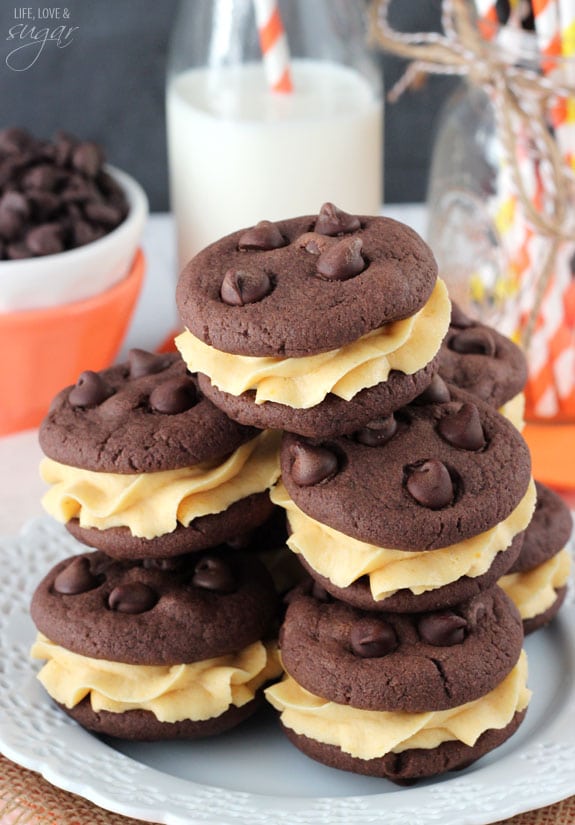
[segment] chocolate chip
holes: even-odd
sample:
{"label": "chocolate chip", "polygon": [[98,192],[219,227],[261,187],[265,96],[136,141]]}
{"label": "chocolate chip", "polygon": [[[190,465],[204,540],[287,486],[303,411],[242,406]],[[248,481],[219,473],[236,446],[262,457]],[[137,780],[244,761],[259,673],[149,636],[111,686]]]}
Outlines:
{"label": "chocolate chip", "polygon": [[53,190],[61,179],[61,172],[52,166],[47,164],[41,164],[32,168],[25,173],[22,179],[22,183],[25,189],[30,189]]}
{"label": "chocolate chip", "polygon": [[364,445],[370,447],[375,447],[382,446],[390,441],[397,431],[397,422],[392,414],[384,418],[369,422],[367,426],[356,432],[354,435],[355,440]]}
{"label": "chocolate chip", "polygon": [[59,197],[54,193],[46,191],[36,190],[38,191],[31,192],[27,195],[32,213],[34,223],[49,221],[57,215],[61,208],[61,202]]}
{"label": "chocolate chip", "polygon": [[174,378],[164,382],[154,388],[150,395],[149,402],[152,409],[160,413],[171,415],[172,414],[178,414],[190,409],[198,402],[198,394],[193,380],[186,376],[178,378]]}
{"label": "chocolate chip", "polygon": [[312,581],[311,586],[310,593],[313,598],[323,603],[329,603],[333,601],[331,594],[317,581]]}
{"label": "chocolate chip", "polygon": [[108,607],[112,610],[123,613],[132,614],[140,614],[149,611],[155,606],[158,601],[159,597],[155,590],[143,583],[139,582],[133,582],[120,585],[114,588],[109,595],[108,600]]}
{"label": "chocolate chip", "polygon": [[221,593],[230,593],[237,589],[237,583],[233,574],[229,566],[224,561],[217,557],[213,556],[204,556],[196,565],[192,580],[192,584],[203,589],[211,590]]}
{"label": "chocolate chip", "polygon": [[453,501],[454,493],[453,484],[447,468],[441,461],[432,458],[417,465],[411,465],[408,469],[406,483],[407,488],[412,497],[421,505],[432,510],[438,510],[448,505]]}
{"label": "chocolate chip", "polygon": [[105,234],[103,229],[95,227],[81,219],[73,222],[72,226],[73,246],[78,247],[83,246],[96,240]]}
{"label": "chocolate chip", "polygon": [[333,236],[344,233],[354,232],[362,228],[358,217],[349,214],[338,208],[332,203],[326,201],[321,208],[315,224],[314,230],[320,234]]}
{"label": "chocolate chip", "polygon": [[451,399],[450,392],[446,383],[440,375],[436,373],[428,386],[416,399],[417,403],[432,404],[448,403]]}
{"label": "chocolate chip", "polygon": [[122,219],[122,213],[118,207],[99,201],[93,200],[88,200],[84,205],[84,214],[90,221],[105,227],[111,229],[119,225]]}
{"label": "chocolate chip", "polygon": [[92,183],[77,175],[70,176],[66,185],[62,191],[61,196],[64,203],[73,203],[84,204],[91,200],[94,200],[97,196],[97,191]]}
{"label": "chocolate chip", "polygon": [[469,628],[472,629],[476,628],[482,621],[486,615],[487,609],[484,603],[479,600],[474,600],[468,608],[466,612]]}
{"label": "chocolate chip", "polygon": [[466,619],[450,611],[440,613],[433,613],[425,615],[418,620],[418,631],[421,638],[424,642],[436,646],[450,646],[462,643],[466,637],[468,628]]}
{"label": "chocolate chip", "polygon": [[83,556],[78,556],[71,561],[55,578],[53,587],[55,592],[64,595],[75,595],[83,593],[93,589],[99,585],[101,581],[100,577],[93,575],[90,569],[89,560]]}
{"label": "chocolate chip", "polygon": [[83,407],[87,408],[97,406],[113,394],[112,388],[108,386],[99,374],[93,371],[88,370],[81,373],[75,385],[69,393],[68,400],[72,407]]}
{"label": "chocolate chip", "polygon": [[271,281],[267,273],[261,271],[255,273],[237,269],[229,269],[225,274],[221,287],[220,296],[224,303],[231,306],[242,306],[260,301],[271,292],[272,286]]}
{"label": "chocolate chip", "polygon": [[8,127],[0,131],[0,153],[5,154],[12,154],[20,152],[28,147],[32,141],[30,134],[23,129],[16,127]]}
{"label": "chocolate chip", "polygon": [[450,325],[459,329],[467,328],[474,325],[474,321],[467,316],[456,303],[452,302],[451,309],[451,314]]}
{"label": "chocolate chip", "polygon": [[485,448],[486,441],[477,406],[472,403],[464,403],[458,411],[441,419],[438,425],[439,433],[446,441],[454,446],[465,450],[476,451]]}
{"label": "chocolate chip", "polygon": [[6,256],[8,259],[15,260],[27,259],[27,258],[31,257],[31,252],[24,242],[18,242],[10,244],[6,247]]}
{"label": "chocolate chip", "polygon": [[266,220],[262,220],[242,234],[238,243],[239,250],[258,250],[262,251],[275,249],[285,246],[288,242],[283,236],[276,224]]}
{"label": "chocolate chip", "polygon": [[478,354],[492,357],[496,355],[497,348],[495,340],[491,333],[487,329],[470,327],[459,332],[450,339],[448,345],[451,350],[461,354]]}
{"label": "chocolate chip", "polygon": [[387,655],[396,649],[398,642],[394,628],[387,622],[374,618],[360,620],[353,625],[350,636],[351,647],[354,654],[363,658],[378,658]]}
{"label": "chocolate chip", "polygon": [[68,165],[77,142],[72,136],[61,130],[59,130],[54,137],[54,144],[53,159],[57,166],[63,167]]}
{"label": "chocolate chip", "polygon": [[23,231],[25,224],[25,219],[18,212],[3,208],[0,202],[0,238],[9,242],[15,240]]}
{"label": "chocolate chip", "polygon": [[312,486],[328,479],[335,475],[338,470],[338,460],[336,455],[330,450],[324,447],[319,447],[300,443],[292,445],[290,451],[292,462],[290,470],[293,481],[299,486]]}
{"label": "chocolate chip", "polygon": [[59,224],[55,223],[47,223],[31,229],[26,233],[25,242],[34,255],[41,256],[60,253],[64,249],[64,245],[62,235],[62,230]]}
{"label": "chocolate chip", "polygon": [[91,178],[95,177],[101,166],[103,161],[103,152],[97,144],[89,141],[83,141],[73,151],[71,161],[74,168],[87,177]]}
{"label": "chocolate chip", "polygon": [[19,192],[13,190],[5,192],[0,201],[0,211],[8,211],[17,213],[25,219],[28,218],[30,211],[30,206],[26,197]]}
{"label": "chocolate chip", "polygon": [[316,269],[318,275],[323,278],[329,280],[344,281],[356,276],[366,268],[366,263],[361,254],[363,244],[361,238],[354,237],[343,239],[326,250],[319,256]]}
{"label": "chocolate chip", "polygon": [[136,379],[144,376],[158,373],[166,369],[169,363],[165,357],[139,348],[134,348],[129,350],[128,355],[128,360],[131,379]]}

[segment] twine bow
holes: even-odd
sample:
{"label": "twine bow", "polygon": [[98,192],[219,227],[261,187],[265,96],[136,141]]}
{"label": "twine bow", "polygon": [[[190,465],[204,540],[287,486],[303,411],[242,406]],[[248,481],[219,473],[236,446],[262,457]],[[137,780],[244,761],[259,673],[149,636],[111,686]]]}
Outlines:
{"label": "twine bow", "polygon": [[[549,111],[558,98],[575,97],[575,84],[568,81],[561,71],[545,75],[530,67],[513,63],[507,54],[482,37],[466,0],[443,0],[441,17],[443,32],[403,33],[392,28],[388,20],[392,0],[375,0],[371,7],[371,34],[376,43],[388,51],[412,61],[404,74],[390,92],[389,100],[396,100],[423,72],[464,76],[485,89],[493,103],[499,135],[517,195],[527,220],[535,231],[548,240],[547,252],[539,274],[533,303],[522,337],[523,347],[528,348],[545,291],[553,273],[556,256],[562,241],[575,241],[575,228],[569,208],[575,181],[571,170],[563,158],[549,127]],[[527,137],[532,158],[537,164],[545,190],[544,209],[538,209],[530,196],[516,150],[517,131]]]}

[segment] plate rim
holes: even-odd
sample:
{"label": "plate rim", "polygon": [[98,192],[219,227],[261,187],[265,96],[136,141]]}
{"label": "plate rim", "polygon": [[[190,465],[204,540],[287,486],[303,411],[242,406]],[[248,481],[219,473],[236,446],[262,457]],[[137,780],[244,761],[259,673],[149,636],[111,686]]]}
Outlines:
{"label": "plate rim", "polygon": [[[270,795],[231,790],[198,782],[163,772],[115,749],[82,729],[54,707],[47,695],[38,709],[40,716],[50,708],[58,722],[57,729],[72,732],[72,742],[91,743],[89,750],[102,751],[145,780],[145,788],[135,780],[134,799],[125,802],[112,793],[107,776],[76,779],[47,753],[31,751],[14,743],[15,723],[3,713],[0,717],[0,752],[10,760],[41,775],[51,784],[65,791],[77,794],[104,809],[116,813],[166,825],[229,825],[230,820],[239,825],[255,825],[288,822],[295,825],[325,825],[338,822],[396,824],[440,801],[443,825],[489,825],[502,819],[558,802],[575,793],[575,772],[571,770],[567,781],[541,783],[541,769],[551,776],[561,762],[575,761],[575,745],[566,732],[575,729],[575,599],[570,598],[555,621],[574,653],[570,663],[571,685],[564,697],[563,706],[557,709],[545,739],[538,735],[521,750],[514,749],[494,762],[477,769],[472,776],[454,775],[439,783],[398,789],[382,794],[310,797]],[[0,654],[6,652],[5,628],[20,615],[29,618],[26,604],[37,581],[27,576],[16,604],[12,605],[13,592],[6,591],[7,577],[22,566],[22,556],[29,558],[33,572],[45,570],[58,558],[78,551],[79,545],[62,526],[44,516],[27,523],[18,537],[0,537],[0,570],[9,570],[0,577]],[[524,791],[536,772],[540,785],[536,793],[507,794],[491,803],[486,793],[482,808],[477,807],[477,789],[489,782],[498,789],[497,777],[521,775],[521,782],[516,786]],[[192,818],[185,810],[193,801],[196,808],[201,800],[211,800],[216,803],[213,813],[204,810]],[[153,782],[163,785],[156,794],[158,801],[169,790],[171,798],[179,797],[168,810],[152,800]],[[10,686],[0,664],[0,710],[8,699],[6,692]],[[444,807],[459,795],[475,808]],[[231,818],[222,819],[221,804],[224,800],[235,808],[226,812]],[[30,666],[26,678],[34,673],[34,666],[28,657]],[[137,800],[137,791],[149,798]]]}

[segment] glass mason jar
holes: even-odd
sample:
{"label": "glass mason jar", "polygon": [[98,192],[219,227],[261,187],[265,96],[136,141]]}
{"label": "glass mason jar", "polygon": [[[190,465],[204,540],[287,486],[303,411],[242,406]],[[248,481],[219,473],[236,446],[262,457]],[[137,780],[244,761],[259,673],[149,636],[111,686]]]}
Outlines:
{"label": "glass mason jar", "polygon": [[[428,194],[429,219],[428,238],[452,297],[470,316],[479,318],[526,346],[530,377],[525,388],[527,420],[575,421],[575,291],[574,268],[575,236],[562,239],[550,258],[552,238],[533,223],[518,192],[510,159],[503,145],[501,130],[491,95],[478,85],[465,81],[447,102],[442,113],[433,149]],[[515,123],[513,135],[515,158],[527,196],[535,210],[544,210],[550,193],[540,158],[533,153],[533,134],[527,122]],[[535,36],[524,32],[513,32],[499,45],[513,64],[537,67],[540,61]],[[548,256],[552,264],[549,281],[539,304],[538,285]],[[559,144],[562,135],[560,127],[552,131],[559,151],[565,156],[565,147]]]}
{"label": "glass mason jar", "polygon": [[293,92],[272,92],[264,64],[254,9],[258,0],[182,0],[174,25],[169,62],[166,98],[171,200],[177,226],[179,263],[181,267],[200,249],[223,235],[263,219],[276,220],[300,214],[315,214],[326,200],[349,212],[372,214],[380,211],[382,196],[382,71],[367,47],[363,5],[353,0],[280,0],[278,4],[290,51],[289,69],[293,82]]}

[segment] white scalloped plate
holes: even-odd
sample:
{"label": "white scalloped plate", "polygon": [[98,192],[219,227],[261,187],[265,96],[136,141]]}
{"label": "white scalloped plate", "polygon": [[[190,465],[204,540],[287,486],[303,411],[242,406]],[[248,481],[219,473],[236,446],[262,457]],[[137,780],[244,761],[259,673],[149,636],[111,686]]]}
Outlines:
{"label": "white scalloped plate", "polygon": [[527,639],[531,687],[535,694],[523,726],[505,745],[464,771],[412,787],[400,788],[385,781],[344,773],[317,764],[292,747],[279,730],[271,712],[229,734],[197,743],[114,744],[86,733],[50,702],[35,678],[36,666],[27,655],[35,631],[27,612],[31,593],[42,576],[59,558],[78,552],[79,546],[62,528],[46,518],[31,522],[18,538],[0,539],[0,752],[15,762],[41,773],[49,782],[88,799],[108,810],[167,825],[279,825],[340,825],[344,823],[394,825],[487,825],[520,812],[541,807],[575,794],[575,603],[573,587],[559,618],[550,627]]}

